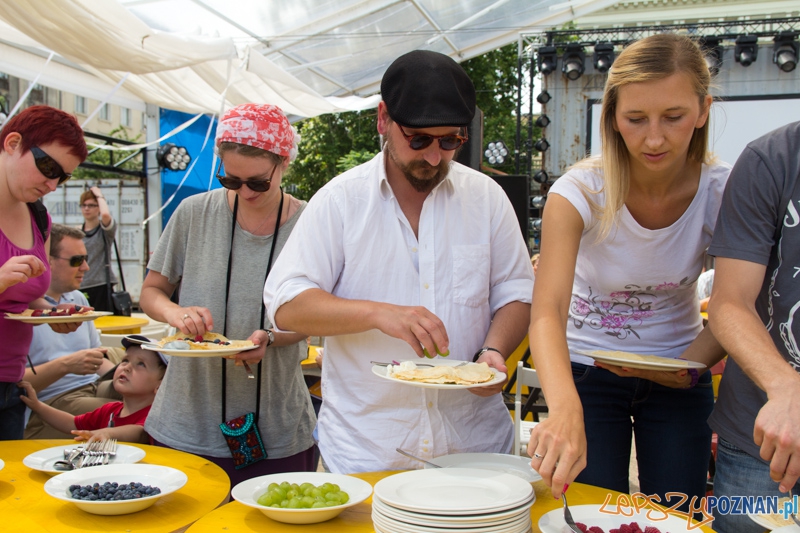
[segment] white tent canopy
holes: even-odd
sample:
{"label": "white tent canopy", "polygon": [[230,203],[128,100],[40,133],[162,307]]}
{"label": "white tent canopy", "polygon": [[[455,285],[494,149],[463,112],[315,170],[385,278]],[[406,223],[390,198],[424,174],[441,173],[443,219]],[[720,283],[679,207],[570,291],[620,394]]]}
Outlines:
{"label": "white tent canopy", "polygon": [[[329,112],[364,109],[376,106],[380,78],[391,60],[412,49],[432,49],[461,61],[517,40],[519,32],[550,28],[615,3],[615,0],[458,0],[236,0],[0,0],[0,71],[28,79],[41,75],[39,83],[139,109],[146,103],[191,113],[218,113],[221,108],[252,101],[275,103],[294,116],[307,117]],[[114,87],[124,78],[120,88],[108,97]],[[51,52],[57,56],[44,66]]]}

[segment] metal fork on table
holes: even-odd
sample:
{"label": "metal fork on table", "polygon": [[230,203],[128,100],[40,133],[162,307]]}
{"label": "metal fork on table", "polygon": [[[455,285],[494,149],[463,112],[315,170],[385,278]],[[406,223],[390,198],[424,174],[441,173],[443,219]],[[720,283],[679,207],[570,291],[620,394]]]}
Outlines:
{"label": "metal fork on table", "polygon": [[111,438],[106,441],[102,453],[103,453],[102,462],[103,465],[108,465],[110,458],[116,455],[117,443],[117,439]]}
{"label": "metal fork on table", "polygon": [[569,509],[566,497],[566,492],[568,488],[568,484],[565,484],[564,488],[562,492],[562,498],[564,513],[564,518],[567,525],[574,533],[583,533],[577,526],[573,518]]}

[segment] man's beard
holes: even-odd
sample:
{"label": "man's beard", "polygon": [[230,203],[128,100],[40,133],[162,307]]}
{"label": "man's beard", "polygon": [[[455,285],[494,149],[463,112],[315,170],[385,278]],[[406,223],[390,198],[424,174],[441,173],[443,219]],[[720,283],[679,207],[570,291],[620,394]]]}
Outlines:
{"label": "man's beard", "polygon": [[438,166],[431,165],[425,161],[413,161],[406,164],[401,161],[395,152],[392,137],[386,136],[386,144],[388,155],[394,163],[403,174],[408,182],[417,192],[426,193],[431,191],[437,185],[446,178],[450,168],[450,163],[442,159]]}

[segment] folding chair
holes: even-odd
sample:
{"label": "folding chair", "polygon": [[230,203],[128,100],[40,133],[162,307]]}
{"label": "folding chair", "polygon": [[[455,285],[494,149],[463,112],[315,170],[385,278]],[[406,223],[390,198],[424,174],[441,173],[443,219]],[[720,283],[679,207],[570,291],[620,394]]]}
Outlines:
{"label": "folding chair", "polygon": [[[547,406],[535,404],[541,396],[541,386],[535,369],[525,367],[521,360],[517,365],[516,376],[517,385],[515,394],[514,413],[515,436],[514,455],[525,455],[531,431],[538,422],[539,413],[547,412]],[[523,400],[522,387],[526,386],[530,389],[527,398]],[[533,414],[534,421],[525,421],[526,416],[529,412]]]}

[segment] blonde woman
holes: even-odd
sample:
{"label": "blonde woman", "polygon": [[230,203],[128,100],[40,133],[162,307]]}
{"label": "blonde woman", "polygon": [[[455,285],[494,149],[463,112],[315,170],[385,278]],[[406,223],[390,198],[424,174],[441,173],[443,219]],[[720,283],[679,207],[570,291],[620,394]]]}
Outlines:
{"label": "blonde woman", "polygon": [[679,492],[691,496],[704,496],[711,432],[706,422],[714,401],[708,371],[644,371],[595,363],[581,352],[607,350],[698,360],[709,366],[724,355],[708,330],[703,330],[694,285],[702,269],[704,253],[710,241],[730,166],[712,161],[707,150],[710,77],[700,48],[687,37],[663,33],[634,43],[621,53],[610,70],[604,93],[601,121],[603,155],[582,161],[557,180],[550,192],[543,219],[540,263],[536,277],[530,329],[531,350],[551,414],[532,433],[528,449],[534,466],[559,498],[565,484],[575,480],[627,493],[632,434],[635,438],[641,492],[659,495],[664,504],[666,492]]}

